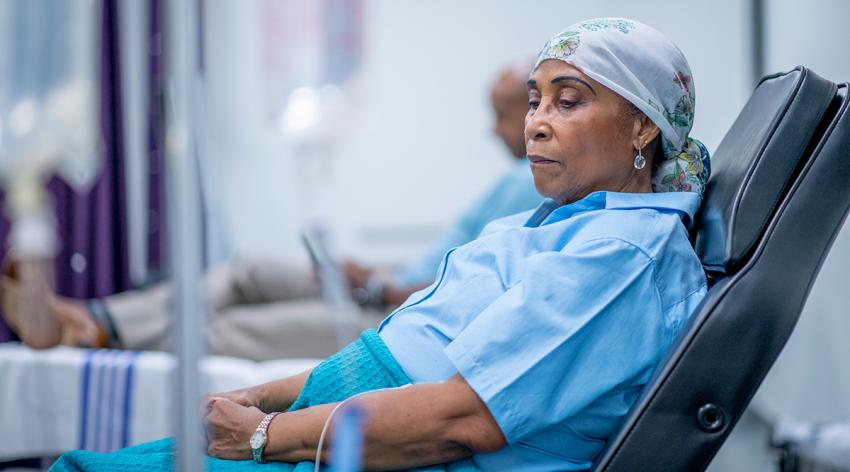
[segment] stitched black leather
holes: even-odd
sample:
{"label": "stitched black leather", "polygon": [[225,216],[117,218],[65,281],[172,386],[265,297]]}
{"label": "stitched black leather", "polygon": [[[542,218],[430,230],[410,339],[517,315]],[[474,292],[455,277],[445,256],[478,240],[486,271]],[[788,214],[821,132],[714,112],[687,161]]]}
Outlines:
{"label": "stitched black leather", "polygon": [[698,220],[696,250],[707,269],[724,272],[730,271],[750,252],[764,231],[766,222],[774,211],[794,172],[799,166],[805,150],[835,93],[835,85],[803,68],[798,68],[789,72],[765,78],[757,88],[712,157],[713,174],[708,185],[705,199]]}

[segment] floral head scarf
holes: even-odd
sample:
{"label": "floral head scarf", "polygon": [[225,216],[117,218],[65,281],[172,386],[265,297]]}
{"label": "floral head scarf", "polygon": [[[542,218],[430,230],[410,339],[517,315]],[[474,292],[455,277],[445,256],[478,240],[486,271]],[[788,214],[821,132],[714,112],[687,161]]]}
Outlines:
{"label": "floral head scarf", "polygon": [[633,20],[617,18],[599,18],[576,23],[550,39],[539,53],[534,70],[545,60],[557,59],[568,63],[629,101],[658,126],[661,132],[664,159],[659,165],[651,179],[654,192],[687,191],[702,194],[710,172],[708,153],[702,143],[689,137],[695,111],[695,91],[690,67],[681,51],[668,39],[655,29]]}

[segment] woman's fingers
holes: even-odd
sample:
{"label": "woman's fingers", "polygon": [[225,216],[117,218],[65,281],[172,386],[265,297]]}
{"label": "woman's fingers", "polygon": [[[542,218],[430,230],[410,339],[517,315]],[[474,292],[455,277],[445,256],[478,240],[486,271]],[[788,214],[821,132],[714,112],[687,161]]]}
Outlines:
{"label": "woman's fingers", "polygon": [[253,406],[258,407],[258,400],[252,392],[243,389],[233,391],[214,394],[206,396],[210,398],[216,397],[221,398],[225,398],[244,407],[251,407]]}
{"label": "woman's fingers", "polygon": [[208,454],[214,457],[230,459],[246,459],[251,457],[251,452],[249,441],[251,435],[263,417],[263,413],[255,407],[245,407],[225,397],[217,396],[210,396],[208,402],[208,411],[204,419],[207,431],[208,447]]}
{"label": "woman's fingers", "polygon": [[225,397],[243,407],[249,407],[256,406],[254,403],[254,399],[244,390],[234,392],[231,396]]}
{"label": "woman's fingers", "polygon": [[211,411],[214,400],[222,397],[218,394],[209,394],[204,396],[201,403],[201,407],[202,417],[206,417]]}
{"label": "woman's fingers", "polygon": [[224,405],[229,402],[224,398],[220,397],[211,397],[208,402],[207,412],[204,418],[207,440],[207,452],[211,457],[228,458],[228,454],[233,445],[228,440],[232,438],[230,431],[231,429],[227,423],[226,413]]}

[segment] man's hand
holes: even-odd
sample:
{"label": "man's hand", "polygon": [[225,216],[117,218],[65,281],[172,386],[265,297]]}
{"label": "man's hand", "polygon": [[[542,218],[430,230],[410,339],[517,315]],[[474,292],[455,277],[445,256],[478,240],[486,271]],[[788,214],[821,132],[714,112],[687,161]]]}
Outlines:
{"label": "man's hand", "polygon": [[346,261],[342,264],[342,268],[349,287],[353,289],[365,286],[373,271],[352,261]]}
{"label": "man's hand", "polygon": [[207,409],[204,420],[206,428],[207,444],[207,452],[210,456],[223,459],[238,460],[252,459],[252,451],[249,443],[250,438],[265,415],[262,411],[255,407],[245,407],[223,397],[210,397],[206,405]]}
{"label": "man's hand", "polygon": [[384,286],[382,297],[382,302],[388,307],[397,307],[403,303],[415,292],[426,287],[424,286],[419,286],[401,287],[390,284]]}

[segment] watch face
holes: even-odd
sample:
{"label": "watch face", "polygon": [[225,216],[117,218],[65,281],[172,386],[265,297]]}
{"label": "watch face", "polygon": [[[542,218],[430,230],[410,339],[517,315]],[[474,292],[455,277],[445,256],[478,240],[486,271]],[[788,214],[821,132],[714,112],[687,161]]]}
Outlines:
{"label": "watch face", "polygon": [[254,449],[258,449],[264,445],[265,441],[265,435],[260,431],[255,431],[252,435],[250,439],[250,446]]}

